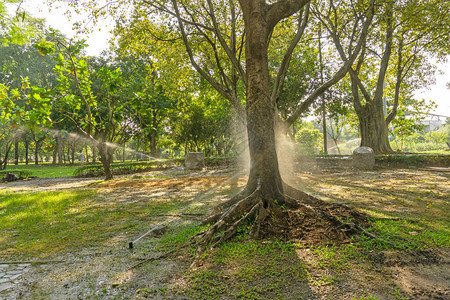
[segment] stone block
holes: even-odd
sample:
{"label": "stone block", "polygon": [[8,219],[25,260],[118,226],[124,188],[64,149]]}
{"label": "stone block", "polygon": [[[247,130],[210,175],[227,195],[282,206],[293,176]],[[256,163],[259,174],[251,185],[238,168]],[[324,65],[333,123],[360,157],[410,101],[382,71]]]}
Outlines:
{"label": "stone block", "polygon": [[185,168],[189,170],[196,170],[203,169],[205,165],[204,158],[204,156],[202,152],[187,152],[185,158]]}
{"label": "stone block", "polygon": [[1,292],[12,287],[13,285],[13,284],[9,282],[4,282],[6,283],[0,283],[0,292]]}
{"label": "stone block", "polygon": [[373,170],[375,162],[375,156],[374,152],[372,148],[363,146],[364,147],[359,147],[354,150],[353,153],[353,159],[352,157],[353,163],[352,162],[353,166],[354,169],[363,170]]}

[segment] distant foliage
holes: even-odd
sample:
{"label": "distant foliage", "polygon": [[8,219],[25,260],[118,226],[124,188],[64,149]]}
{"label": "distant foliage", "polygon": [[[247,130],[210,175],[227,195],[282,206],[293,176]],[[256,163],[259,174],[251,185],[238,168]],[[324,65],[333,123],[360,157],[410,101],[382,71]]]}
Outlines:
{"label": "distant foliage", "polygon": [[[131,162],[121,163],[117,163],[111,164],[111,170],[114,175],[126,174],[130,174],[149,171],[157,169],[172,167],[176,165],[180,165],[183,161],[183,159],[170,159],[172,160],[151,161]],[[91,165],[86,165],[79,168],[74,172],[74,177],[95,177],[104,175],[103,170],[103,166],[99,164],[95,164]]]}
{"label": "distant foliage", "polygon": [[321,146],[321,143],[323,138],[323,134],[317,129],[305,127],[298,131],[295,137],[296,142],[299,146],[301,154],[305,154],[310,155],[317,153]]}

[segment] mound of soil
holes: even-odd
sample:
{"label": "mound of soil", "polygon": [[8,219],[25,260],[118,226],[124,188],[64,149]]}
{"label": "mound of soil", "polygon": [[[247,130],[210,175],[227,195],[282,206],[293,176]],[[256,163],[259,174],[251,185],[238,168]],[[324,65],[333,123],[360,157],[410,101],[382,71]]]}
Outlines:
{"label": "mound of soil", "polygon": [[314,244],[317,245],[336,245],[349,243],[351,236],[357,232],[351,229],[351,225],[345,226],[336,223],[336,219],[345,224],[357,224],[360,226],[368,225],[367,216],[350,207],[344,205],[328,203],[320,201],[312,208],[301,206],[296,209],[287,209],[275,208],[272,215],[266,218],[261,227],[261,237],[271,239],[280,238],[297,242],[308,245]]}

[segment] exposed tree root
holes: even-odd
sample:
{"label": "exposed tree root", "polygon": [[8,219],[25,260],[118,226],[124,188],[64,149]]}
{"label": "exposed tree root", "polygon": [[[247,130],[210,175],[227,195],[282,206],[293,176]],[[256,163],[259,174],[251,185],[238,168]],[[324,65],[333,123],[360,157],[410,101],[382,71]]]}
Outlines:
{"label": "exposed tree root", "polygon": [[[348,241],[351,236],[357,234],[362,234],[374,239],[382,240],[364,229],[361,225],[366,221],[367,217],[344,205],[328,203],[313,197],[288,185],[283,185],[283,199],[277,201],[264,199],[260,186],[250,195],[247,191],[239,194],[221,206],[222,212],[216,213],[202,223],[213,225],[196,236],[198,246],[195,258],[191,267],[197,267],[202,253],[209,247],[213,248],[236,235],[240,227],[251,224],[249,230],[249,238],[253,239],[263,237],[285,238],[302,240],[310,232],[331,243]],[[321,232],[315,233],[316,227],[321,227]],[[275,220],[274,212],[280,216]],[[305,227],[302,232],[301,227]]]}

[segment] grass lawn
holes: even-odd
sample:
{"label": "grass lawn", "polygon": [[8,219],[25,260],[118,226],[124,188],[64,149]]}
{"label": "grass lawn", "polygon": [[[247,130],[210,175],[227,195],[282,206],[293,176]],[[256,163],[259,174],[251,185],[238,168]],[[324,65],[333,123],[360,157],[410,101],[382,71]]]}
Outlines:
{"label": "grass lawn", "polygon": [[67,190],[43,192],[23,193],[12,193],[0,192],[0,238],[0,256],[12,254],[26,257],[45,256],[60,252],[66,249],[77,250],[82,248],[108,244],[109,239],[121,232],[134,233],[134,230],[144,230],[146,225],[140,217],[158,213],[166,213],[179,206],[180,201],[155,201],[151,203],[140,202],[127,208],[116,202],[110,202],[99,194],[95,188],[86,190]]}
{"label": "grass lawn", "polygon": [[[67,189],[27,192],[0,190],[0,260],[47,259],[76,256],[75,260],[50,267],[52,272],[44,271],[29,275],[35,280],[31,292],[24,287],[24,295],[34,299],[69,299],[77,297],[99,299],[147,298],[184,299],[406,299],[425,286],[417,282],[411,290],[406,281],[429,267],[427,258],[435,265],[437,260],[433,251],[450,247],[449,207],[446,194],[448,179],[445,175],[424,171],[384,171],[379,172],[312,174],[300,174],[303,189],[327,201],[339,202],[356,207],[374,217],[370,231],[381,237],[383,241],[360,238],[341,245],[305,245],[301,241],[271,240],[248,240],[246,226],[240,228],[238,236],[204,253],[199,268],[188,269],[196,249],[193,244],[179,250],[173,255],[160,260],[146,262],[138,267],[129,268],[137,263],[186,244],[189,238],[202,228],[196,227],[203,215],[195,219],[197,214],[207,214],[212,207],[245,184],[245,178],[229,180],[224,177],[171,177],[164,173],[156,173],[151,177],[122,178],[97,182],[82,189]],[[149,236],[136,243],[134,251],[127,250],[128,241],[136,239],[156,224],[168,224],[167,232],[159,237]],[[430,299],[440,298],[432,293],[449,283],[438,279],[443,277],[430,277],[434,285],[422,293]],[[445,272],[446,266],[432,265],[431,276]],[[416,264],[417,258],[424,258],[421,265]]]}
{"label": "grass lawn", "polygon": [[28,165],[22,164],[16,165],[7,165],[6,171],[14,173],[14,171],[26,171],[31,172],[32,176],[40,178],[45,178],[66,177],[72,177],[75,170],[81,166],[79,165],[67,165],[57,166],[49,164],[34,165],[30,164]]}

